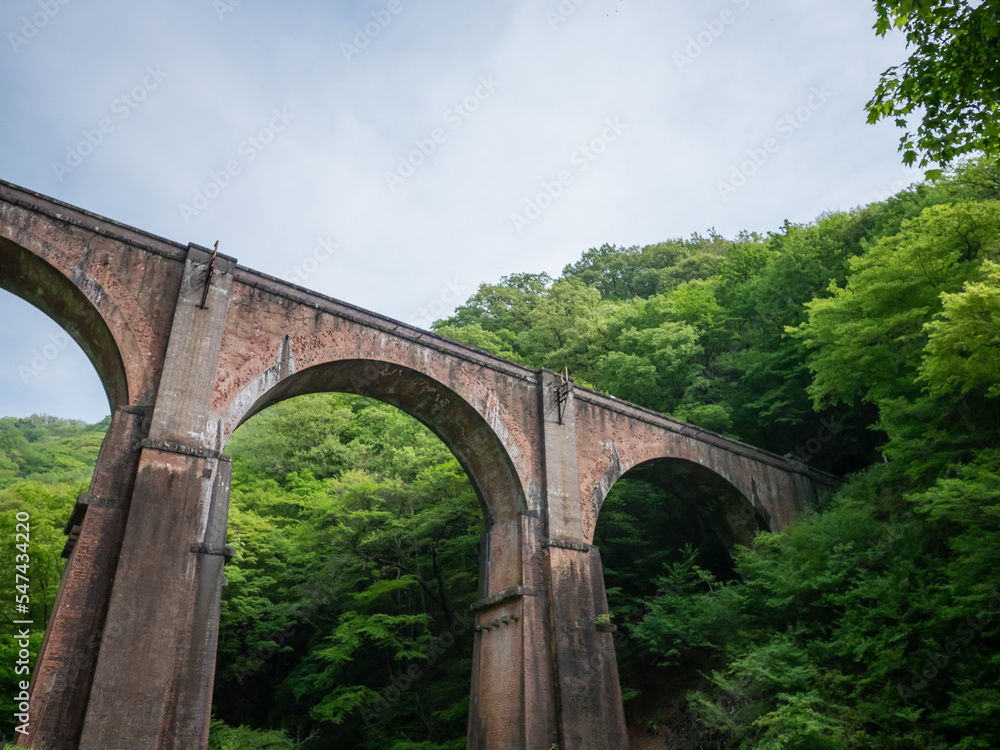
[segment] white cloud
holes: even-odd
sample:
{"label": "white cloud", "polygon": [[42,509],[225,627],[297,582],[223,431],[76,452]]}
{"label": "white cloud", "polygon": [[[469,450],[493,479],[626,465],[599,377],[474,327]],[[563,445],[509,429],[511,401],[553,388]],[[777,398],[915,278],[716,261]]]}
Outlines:
{"label": "white cloud", "polygon": [[[24,47],[1,50],[0,89],[10,115],[1,122],[0,177],[175,240],[219,247],[245,265],[279,276],[314,250],[317,237],[333,237],[338,251],[309,275],[309,287],[403,320],[440,297],[448,282],[473,287],[517,270],[558,272],[591,245],[653,242],[714,228],[723,233],[776,229],[784,219],[807,222],[822,211],[853,207],[917,177],[900,166],[893,128],[867,126],[863,108],[881,71],[903,58],[902,40],[876,38],[868,4],[732,1],[684,4],[636,0],[590,0],[480,4],[399,2],[401,10],[348,62],[341,47],[389,6],[388,0],[362,3],[306,2],[283,6],[243,0],[220,20],[211,0],[82,3],[70,2]],[[59,182],[50,164],[109,112],[114,99],[141,81],[146,67],[159,65],[170,75],[81,165]],[[732,197],[722,201],[717,187],[817,85],[836,92]],[[574,152],[601,133],[607,118],[618,118],[629,127],[520,234],[509,217],[571,163]],[[47,329],[8,295],[0,295],[0,317],[19,321],[1,342],[8,364],[21,361]],[[241,160],[241,173],[198,215],[185,221],[177,207],[231,159]],[[15,388],[0,394],[0,414],[67,410],[56,389],[36,390],[37,401]],[[388,189],[384,175],[438,127],[448,136],[395,191]],[[244,139],[268,124],[273,108],[287,108],[296,118],[250,163],[238,151]],[[474,94],[481,77],[492,77],[499,86],[455,130],[447,112]],[[15,31],[38,6],[31,0],[11,0],[0,11],[0,32]],[[78,396],[96,418],[104,409],[99,391]],[[546,13],[576,7],[554,30]],[[676,61],[694,43],[699,53],[688,66]]]}

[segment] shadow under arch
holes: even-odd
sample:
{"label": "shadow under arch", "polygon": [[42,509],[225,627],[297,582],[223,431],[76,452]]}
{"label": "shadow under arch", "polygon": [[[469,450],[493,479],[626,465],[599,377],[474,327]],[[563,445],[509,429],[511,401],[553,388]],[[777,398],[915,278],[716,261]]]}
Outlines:
{"label": "shadow under arch", "polygon": [[493,429],[473,406],[452,389],[419,371],[390,362],[364,359],[347,359],[318,364],[286,376],[261,395],[239,418],[235,428],[266,408],[289,398],[313,393],[338,392],[360,395],[391,405],[415,418],[431,430],[454,455],[468,476],[480,501],[488,528],[497,522],[508,521],[529,512],[524,490],[510,455]]}
{"label": "shadow under arch", "polygon": [[107,396],[111,413],[120,405],[129,404],[129,389],[126,368],[118,345],[112,332],[101,313],[79,286],[45,261],[13,241],[0,237],[0,288],[10,292],[42,311],[63,329],[82,349],[95,369]]}
{"label": "shadow under arch", "polygon": [[[609,488],[599,500],[599,509],[617,478],[638,480],[660,488],[676,497],[697,516],[724,546],[731,557],[736,545],[749,546],[757,532],[769,530],[771,525],[767,512],[762,508],[756,507],[732,484],[716,472],[696,462],[676,457],[660,457],[641,462],[616,478],[601,482],[599,486]],[[598,514],[597,525],[601,521]]]}

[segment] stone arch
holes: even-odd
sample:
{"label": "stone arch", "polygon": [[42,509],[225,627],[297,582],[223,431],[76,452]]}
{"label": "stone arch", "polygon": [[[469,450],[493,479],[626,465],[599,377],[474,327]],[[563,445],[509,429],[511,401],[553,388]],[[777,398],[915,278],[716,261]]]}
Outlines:
{"label": "stone arch", "polygon": [[695,461],[675,456],[663,456],[644,460],[624,471],[618,462],[609,468],[594,491],[593,501],[597,515],[613,485],[622,477],[637,479],[662,487],[678,497],[695,512],[722,542],[731,555],[735,545],[749,546],[757,531],[770,529],[772,524],[766,510],[746,496],[721,474]]}
{"label": "stone arch", "polygon": [[[72,278],[66,276],[61,270],[22,246],[4,237],[0,237],[0,288],[7,290],[45,313],[77,342],[94,367],[105,390],[112,414],[119,405],[129,404],[131,391],[121,345],[107,322],[121,316],[116,306],[97,282],[83,271],[74,274]],[[138,353],[134,340],[128,339],[134,350]]]}
{"label": "stone arch", "polygon": [[230,402],[228,412],[217,428],[221,444],[225,443],[236,427],[264,409],[286,399],[301,395],[324,392],[341,392],[365,396],[399,408],[425,425],[449,448],[467,474],[479,498],[488,527],[503,521],[510,521],[528,512],[527,500],[512,457],[492,427],[474,407],[454,390],[426,374],[395,363],[370,359],[341,359],[318,364],[295,372],[289,349],[285,349],[273,368],[252,381]]}

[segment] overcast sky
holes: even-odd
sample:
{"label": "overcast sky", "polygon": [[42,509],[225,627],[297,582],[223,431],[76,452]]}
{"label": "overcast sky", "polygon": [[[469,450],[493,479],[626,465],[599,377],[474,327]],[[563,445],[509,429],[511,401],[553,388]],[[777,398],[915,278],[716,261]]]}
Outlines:
{"label": "overcast sky", "polygon": [[[863,108],[881,72],[904,58],[901,38],[876,38],[871,0],[567,0],[472,3],[395,0],[348,2],[237,0],[4,0],[0,13],[0,86],[6,114],[0,121],[0,178],[176,241],[212,245],[248,266],[422,327],[447,314],[479,286],[513,272],[558,272],[591,246],[646,244],[714,229],[729,237],[743,229],[764,232],[883,198],[922,176],[901,166],[894,127],[867,125]],[[0,415],[26,416],[36,412],[96,421],[109,411],[95,372],[74,343],[66,346],[55,323],[16,297],[0,291]]]}

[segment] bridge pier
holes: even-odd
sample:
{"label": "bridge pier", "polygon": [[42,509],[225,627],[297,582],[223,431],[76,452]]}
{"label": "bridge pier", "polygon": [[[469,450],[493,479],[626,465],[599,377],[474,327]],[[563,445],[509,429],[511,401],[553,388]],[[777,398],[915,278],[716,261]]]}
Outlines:
{"label": "bridge pier", "polygon": [[538,517],[529,515],[493,524],[484,535],[480,585],[484,598],[475,603],[476,634],[467,747],[474,750],[550,748],[554,743],[568,750],[625,750],[628,746],[612,633],[598,630],[597,617],[608,612],[599,551],[585,540],[579,509],[579,472],[572,396],[554,373],[543,371],[539,375],[539,432],[542,439],[545,508]]}
{"label": "bridge pier", "polygon": [[577,750],[607,750],[629,748],[612,634],[598,630],[597,617],[609,614],[599,551],[586,541],[581,517],[579,466],[574,397],[554,373],[543,371],[540,392],[548,537],[542,542],[546,581],[552,616],[554,665],[556,677],[560,746]]}
{"label": "bridge pier", "polygon": [[79,748],[83,750],[133,750],[137,748],[176,750],[205,747],[207,742],[222,575],[229,484],[230,462],[216,459],[211,479],[205,477],[212,459],[176,452],[165,445],[143,447],[135,491]]}
{"label": "bridge pier", "polygon": [[148,438],[143,442],[128,519],[79,748],[83,750],[192,750],[207,746],[225,546],[231,464],[215,447],[216,434],[209,434],[211,398],[228,304],[227,296],[234,262],[193,246],[188,250]]}
{"label": "bridge pier", "polygon": [[596,547],[583,548],[563,546],[552,540],[548,549],[550,588],[555,624],[554,645],[559,694],[561,747],[588,750],[628,749],[628,742],[612,632],[598,629],[597,618],[608,613],[600,556]]}
{"label": "bridge pier", "polygon": [[67,563],[32,678],[30,714],[35,720],[28,735],[19,736],[19,745],[29,744],[37,750],[73,750],[77,748],[84,721],[113,582],[125,529],[139,455],[138,446],[149,428],[146,410],[123,407],[115,412],[103,443],[88,493],[80,497],[68,522]]}
{"label": "bridge pier", "polygon": [[467,746],[471,750],[491,750],[495,748],[548,748],[558,742],[557,718],[550,645],[550,608],[544,589],[543,573],[539,564],[542,539],[541,518],[521,516],[505,523],[495,524],[483,535],[483,562],[480,574],[480,592],[495,591],[473,604],[476,622]]}

